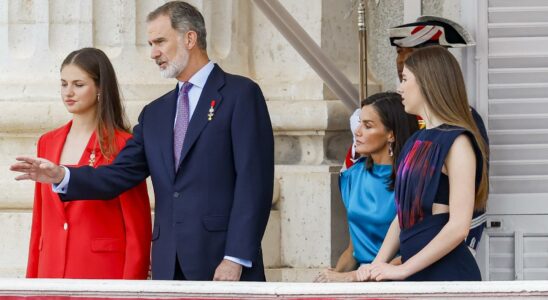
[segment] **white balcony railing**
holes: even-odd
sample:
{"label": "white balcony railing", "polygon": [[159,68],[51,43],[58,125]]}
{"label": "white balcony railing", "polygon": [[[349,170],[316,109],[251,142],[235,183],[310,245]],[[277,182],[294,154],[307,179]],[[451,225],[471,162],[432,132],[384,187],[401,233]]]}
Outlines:
{"label": "white balcony railing", "polygon": [[512,299],[526,297],[547,299],[548,295],[548,281],[466,282],[394,282],[372,283],[332,283],[328,284],[308,283],[291,283],[271,282],[267,283],[221,282],[144,281],[116,280],[74,280],[52,279],[0,279],[0,299],[10,299],[19,298],[32,299],[33,297],[63,299],[78,297],[84,297],[98,299],[130,299],[143,298],[166,299],[190,299],[194,298],[207,299],[220,299],[224,298],[241,299],[311,299],[368,299],[372,298],[379,299],[388,298],[427,299]]}

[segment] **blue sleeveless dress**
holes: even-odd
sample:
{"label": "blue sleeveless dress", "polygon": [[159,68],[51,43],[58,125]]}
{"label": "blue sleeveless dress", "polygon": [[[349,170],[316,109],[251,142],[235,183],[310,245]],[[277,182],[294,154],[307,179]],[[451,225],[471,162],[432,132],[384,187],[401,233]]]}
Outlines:
{"label": "blue sleeveless dress", "polygon": [[[400,253],[404,262],[424,248],[441,230],[448,221],[449,213],[432,215],[432,206],[435,200],[449,194],[449,185],[440,185],[440,179],[442,175],[442,168],[448,153],[455,139],[462,134],[466,134],[470,136],[476,155],[477,162],[476,169],[476,186],[478,186],[482,170],[482,156],[471,133],[462,128],[448,125],[442,125],[435,128],[418,131],[407,141],[398,160],[398,168],[395,185],[395,197],[400,228]],[[445,256],[425,269],[410,276],[407,280],[412,281],[481,281],[481,275],[475,259],[463,240],[457,247]]]}
{"label": "blue sleeveless dress", "polygon": [[354,250],[353,256],[359,264],[370,263],[376,256],[381,246],[390,225],[396,215],[396,207],[394,199],[394,191],[388,190],[388,184],[392,170],[392,165],[384,165],[374,164],[371,170],[367,170],[365,165],[366,159],[362,158],[351,167],[340,175],[339,182],[339,186],[343,202],[347,211],[349,230]]}

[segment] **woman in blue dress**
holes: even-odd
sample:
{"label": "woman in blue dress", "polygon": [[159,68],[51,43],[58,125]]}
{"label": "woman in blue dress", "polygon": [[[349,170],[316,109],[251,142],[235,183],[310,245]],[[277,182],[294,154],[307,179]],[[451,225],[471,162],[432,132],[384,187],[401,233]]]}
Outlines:
{"label": "woman in blue dress", "polygon": [[350,243],[339,259],[335,268],[326,270],[315,279],[319,282],[348,281],[355,281],[355,271],[360,264],[370,263],[375,257],[385,237],[387,231],[396,214],[396,206],[394,200],[394,182],[396,170],[394,160],[399,154],[405,142],[418,128],[416,117],[407,114],[404,109],[400,95],[393,92],[386,92],[373,95],[363,101],[360,113],[359,125],[355,132],[355,151],[362,156],[355,164],[340,174],[339,185],[343,202],[347,211],[350,236]]}
{"label": "woman in blue dress", "polygon": [[[488,182],[486,162],[488,158],[488,148],[483,140],[470,112],[462,74],[458,63],[449,51],[437,45],[416,50],[407,58],[403,72],[403,80],[399,89],[407,113],[420,115],[426,123],[426,129],[416,132],[406,143],[399,157],[395,186],[395,197],[397,209],[397,223],[393,223],[379,252],[373,263],[361,266],[357,273],[358,280],[463,281],[476,281],[482,278],[476,262],[464,242],[469,230],[474,210],[484,210],[487,202]],[[387,263],[399,250],[403,264],[396,266]]]}

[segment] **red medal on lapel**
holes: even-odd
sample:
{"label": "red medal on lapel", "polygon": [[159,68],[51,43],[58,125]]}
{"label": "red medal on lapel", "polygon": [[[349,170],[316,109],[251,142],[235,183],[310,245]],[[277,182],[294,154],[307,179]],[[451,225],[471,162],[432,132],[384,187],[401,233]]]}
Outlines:
{"label": "red medal on lapel", "polygon": [[215,109],[214,109],[216,102],[215,100],[211,100],[210,106],[208,114],[208,121],[211,121],[213,119],[214,115]]}

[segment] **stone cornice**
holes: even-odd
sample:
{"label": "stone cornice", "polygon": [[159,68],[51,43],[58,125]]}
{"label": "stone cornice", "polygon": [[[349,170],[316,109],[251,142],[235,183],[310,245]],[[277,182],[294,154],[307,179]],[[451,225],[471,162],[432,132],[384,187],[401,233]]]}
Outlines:
{"label": "stone cornice", "polygon": [[[319,100],[280,100],[276,101],[267,101],[273,127],[275,133],[302,131],[306,132],[344,130],[348,129],[348,119],[349,113],[342,103],[336,100],[323,101]],[[0,100],[2,107],[2,118],[0,118],[0,134],[26,134],[33,133],[38,134],[55,128],[67,122],[70,116],[66,111],[60,100],[49,98],[40,98],[35,95],[28,95],[22,97]],[[148,104],[151,100],[142,100],[143,97],[136,98],[135,89],[124,93],[127,100],[125,104],[126,110],[132,124],[136,122],[138,115],[144,105]],[[154,89],[146,93],[160,95],[158,91]]]}

